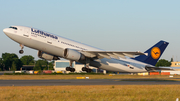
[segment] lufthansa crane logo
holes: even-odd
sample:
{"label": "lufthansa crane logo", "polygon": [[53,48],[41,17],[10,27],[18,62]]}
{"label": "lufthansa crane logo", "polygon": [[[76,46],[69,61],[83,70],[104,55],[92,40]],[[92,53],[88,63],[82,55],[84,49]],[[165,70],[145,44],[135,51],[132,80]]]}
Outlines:
{"label": "lufthansa crane logo", "polygon": [[160,57],[161,53],[160,49],[157,47],[153,47],[151,51],[151,55],[153,59],[158,59]]}

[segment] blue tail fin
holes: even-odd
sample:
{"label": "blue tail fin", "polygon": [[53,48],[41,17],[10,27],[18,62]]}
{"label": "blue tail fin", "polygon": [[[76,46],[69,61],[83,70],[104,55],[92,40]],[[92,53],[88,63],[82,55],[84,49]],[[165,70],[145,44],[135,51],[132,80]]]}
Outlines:
{"label": "blue tail fin", "polygon": [[155,66],[157,62],[161,56],[168,45],[170,43],[163,41],[159,41],[159,42],[143,53],[148,53],[147,57],[146,55],[141,55],[133,59],[135,59],[135,60],[143,62],[151,65]]}

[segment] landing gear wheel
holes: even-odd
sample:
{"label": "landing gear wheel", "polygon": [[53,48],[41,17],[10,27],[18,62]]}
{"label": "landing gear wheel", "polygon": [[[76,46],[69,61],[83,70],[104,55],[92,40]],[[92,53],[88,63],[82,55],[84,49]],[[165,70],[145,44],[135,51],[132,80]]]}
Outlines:
{"label": "landing gear wheel", "polygon": [[89,73],[93,70],[85,67],[84,68],[83,66],[82,71],[87,71],[85,72]]}
{"label": "landing gear wheel", "polygon": [[83,66],[82,71],[87,71],[87,69],[88,68],[84,67]]}
{"label": "landing gear wheel", "polygon": [[92,70],[87,68],[86,72],[89,73],[91,73]]}
{"label": "landing gear wheel", "polygon": [[22,54],[25,52],[23,50],[19,50],[19,53]]}
{"label": "landing gear wheel", "polygon": [[66,71],[70,71],[72,69],[70,67],[66,67]]}
{"label": "landing gear wheel", "polygon": [[66,66],[66,71],[69,71],[74,72],[75,70],[75,68],[67,67]]}
{"label": "landing gear wheel", "polygon": [[76,70],[73,68],[71,68],[70,71],[73,72]]}

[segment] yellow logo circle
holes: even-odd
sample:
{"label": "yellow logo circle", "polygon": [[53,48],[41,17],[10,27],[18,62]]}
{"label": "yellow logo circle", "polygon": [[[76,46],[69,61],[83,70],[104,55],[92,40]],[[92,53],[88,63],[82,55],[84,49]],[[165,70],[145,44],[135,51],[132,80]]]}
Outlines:
{"label": "yellow logo circle", "polygon": [[160,49],[157,47],[153,47],[151,51],[151,55],[153,59],[158,59],[160,57],[161,53]]}

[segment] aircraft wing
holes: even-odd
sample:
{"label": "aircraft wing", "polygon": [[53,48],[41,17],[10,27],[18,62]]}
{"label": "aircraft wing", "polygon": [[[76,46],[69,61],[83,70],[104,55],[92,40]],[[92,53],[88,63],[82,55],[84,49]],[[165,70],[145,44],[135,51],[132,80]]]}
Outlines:
{"label": "aircraft wing", "polygon": [[113,51],[79,51],[87,57],[93,58],[94,57],[98,57],[99,59],[106,58],[110,59],[113,58],[119,59],[119,57],[124,58],[126,57],[124,56],[127,56],[133,58],[134,58],[134,55],[149,55],[147,53],[143,53],[138,51],[136,52],[127,52]]}

